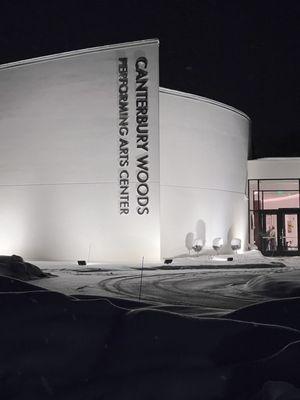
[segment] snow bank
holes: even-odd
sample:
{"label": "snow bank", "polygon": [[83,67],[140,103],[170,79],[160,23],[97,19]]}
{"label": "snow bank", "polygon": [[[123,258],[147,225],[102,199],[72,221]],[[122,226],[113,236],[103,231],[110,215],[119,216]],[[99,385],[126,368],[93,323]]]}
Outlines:
{"label": "snow bank", "polygon": [[2,399],[73,399],[144,400],[169,398],[173,400],[182,399],[249,399],[261,390],[266,382],[272,380],[289,382],[296,386],[299,382],[300,349],[297,344],[300,339],[300,332],[287,327],[265,325],[228,319],[212,319],[184,317],[177,314],[148,309],[130,311],[119,299],[117,306],[104,299],[77,299],[53,292],[35,289],[29,284],[26,290],[13,292],[13,280],[5,278],[0,295],[0,314],[1,322],[0,339],[2,344],[0,362],[0,390]]}
{"label": "snow bank", "polygon": [[30,280],[49,276],[49,274],[45,273],[38,267],[30,263],[23,261],[22,257],[15,255],[9,256],[5,256],[1,255],[0,258],[0,275],[13,277],[14,278],[25,280]]}
{"label": "snow bank", "polygon": [[248,269],[259,268],[268,268],[285,267],[284,263],[277,260],[271,260],[270,258],[264,257],[260,251],[256,250],[252,250],[239,254],[205,255],[198,255],[177,257],[172,260],[172,263],[156,266],[150,266],[145,268],[152,269],[160,269],[164,270],[181,269],[237,269],[244,268]]}
{"label": "snow bank", "polygon": [[273,298],[278,298],[295,297],[300,296],[300,280],[293,280],[293,275],[291,272],[290,276],[272,275],[261,275],[253,278],[246,283],[245,288],[249,292],[262,294],[265,296]]}
{"label": "snow bank", "polygon": [[285,299],[269,301],[253,305],[243,308],[231,313],[227,314],[226,318],[234,319],[244,321],[258,322],[260,323],[284,326],[287,326],[291,328],[300,330],[300,321],[299,317],[300,313],[300,298],[293,298],[289,299]]}
{"label": "snow bank", "polygon": [[261,390],[252,400],[296,400],[300,399],[300,389],[296,388],[295,386],[290,384],[286,382],[279,381],[267,381],[263,386]]}

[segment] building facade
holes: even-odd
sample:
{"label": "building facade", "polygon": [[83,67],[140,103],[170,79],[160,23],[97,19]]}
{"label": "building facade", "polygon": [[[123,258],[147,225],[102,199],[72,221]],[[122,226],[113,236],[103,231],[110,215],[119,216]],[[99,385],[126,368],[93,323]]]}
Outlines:
{"label": "building facade", "polygon": [[266,255],[273,256],[282,255],[286,256],[291,255],[299,255],[299,242],[300,232],[299,228],[300,208],[300,199],[299,195],[300,181],[300,158],[267,158],[263,159],[249,160],[248,164],[249,222],[249,242],[255,245]]}
{"label": "building facade", "polygon": [[160,88],[159,98],[160,102],[160,214],[162,258],[188,253],[186,246],[191,238],[195,240],[200,239],[204,246],[204,250],[211,250],[213,240],[219,236],[224,240],[223,252],[231,252],[230,243],[233,238],[241,238],[243,250],[247,248],[247,220],[246,216],[247,202],[246,191],[249,126],[250,122],[248,117],[243,113],[229,106],[201,97]]}
{"label": "building facade", "polygon": [[143,257],[148,262],[187,254],[195,241],[202,242],[203,252],[211,251],[213,240],[219,237],[224,241],[222,252],[229,252],[232,238],[241,239],[242,250],[246,250],[249,244],[258,246],[265,254],[299,254],[299,160],[248,160],[250,120],[244,113],[229,106],[210,99],[159,87],[158,40],[143,41],[89,49],[12,63],[0,66],[0,254],[16,253],[33,260],[70,260],[83,259],[106,262],[140,262]]}

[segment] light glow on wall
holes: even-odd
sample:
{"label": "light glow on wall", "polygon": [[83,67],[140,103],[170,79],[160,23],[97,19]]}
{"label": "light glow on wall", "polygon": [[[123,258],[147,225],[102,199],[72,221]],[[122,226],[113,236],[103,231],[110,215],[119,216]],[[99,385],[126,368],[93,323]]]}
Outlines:
{"label": "light glow on wall", "polygon": [[[234,237],[242,239],[242,246],[246,247],[247,205],[244,194],[247,172],[249,118],[238,110],[215,101],[184,93],[158,88],[158,40],[152,40],[87,50],[0,66],[0,113],[4,116],[0,121],[0,208],[5,223],[0,225],[0,245],[5,253],[18,252],[23,258],[46,260],[65,260],[88,259],[94,261],[140,262],[142,256],[148,262],[187,253],[185,245],[187,235],[192,231],[196,239],[203,240],[206,249],[211,249],[213,238],[222,237],[224,241],[223,252],[230,252],[230,240]],[[126,178],[126,182],[120,182],[121,170]],[[120,191],[126,184],[125,199]],[[145,86],[142,79],[147,75]]]}

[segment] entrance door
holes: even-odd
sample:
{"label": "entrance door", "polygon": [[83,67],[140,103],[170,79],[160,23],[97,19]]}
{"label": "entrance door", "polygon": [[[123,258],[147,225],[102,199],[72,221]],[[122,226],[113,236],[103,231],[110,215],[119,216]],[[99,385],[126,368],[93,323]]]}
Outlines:
{"label": "entrance door", "polygon": [[299,255],[299,210],[294,211],[290,209],[283,209],[279,211],[281,216],[279,230],[280,228],[279,235],[279,239],[280,251],[282,255]]}
{"label": "entrance door", "polygon": [[300,248],[299,243],[300,233],[299,229],[300,213],[300,209],[279,209],[275,210],[264,210],[259,212],[259,248],[265,256],[273,256],[282,255],[286,256],[293,255],[300,255]]}
{"label": "entrance door", "polygon": [[258,245],[259,249],[264,255],[271,256],[277,255],[278,251],[279,240],[279,228],[278,230],[279,221],[278,210],[265,210],[259,212],[259,241]]}

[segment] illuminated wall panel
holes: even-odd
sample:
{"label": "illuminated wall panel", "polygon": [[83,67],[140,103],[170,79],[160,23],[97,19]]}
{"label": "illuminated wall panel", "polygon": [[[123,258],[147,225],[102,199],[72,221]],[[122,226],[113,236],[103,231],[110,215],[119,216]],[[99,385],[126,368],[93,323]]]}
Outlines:
{"label": "illuminated wall panel", "polygon": [[245,189],[247,174],[247,165],[249,126],[249,118],[241,112],[223,104],[207,99],[161,88],[160,93],[160,141],[161,163],[161,224],[162,252],[164,257],[169,257],[173,254],[186,254],[185,239],[188,234],[193,234],[195,238],[201,238],[205,243],[207,248],[211,248],[212,240],[217,237],[222,237],[225,243],[224,251],[228,251],[230,240],[235,237],[241,238],[243,246],[246,247],[247,219],[247,200],[245,194]]}
{"label": "illuminated wall panel", "polygon": [[91,260],[141,260],[142,255],[149,259],[158,259],[160,255],[159,197],[158,72],[158,40],[150,40],[127,44],[90,49],[4,65],[0,69],[0,232],[0,253],[19,253],[26,258],[66,260],[80,258],[86,259],[89,251]]}
{"label": "illuminated wall panel", "polygon": [[244,114],[226,105],[200,97],[158,88],[158,40],[150,40],[119,45],[84,50],[4,65],[0,69],[0,254],[16,253],[28,259],[51,260],[67,260],[86,259],[90,261],[140,262],[143,256],[149,262],[186,253],[185,241],[189,233],[205,240],[206,248],[211,248],[212,239],[221,235],[225,242],[224,251],[228,251],[228,244],[232,237],[242,238],[244,247],[247,221],[247,202],[245,197],[249,120]]}

